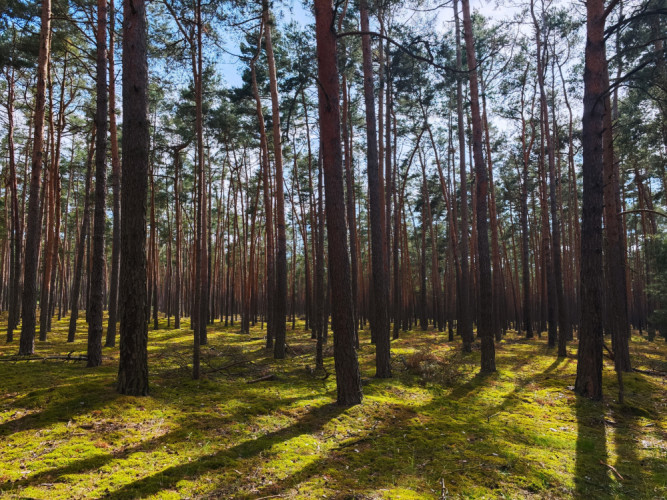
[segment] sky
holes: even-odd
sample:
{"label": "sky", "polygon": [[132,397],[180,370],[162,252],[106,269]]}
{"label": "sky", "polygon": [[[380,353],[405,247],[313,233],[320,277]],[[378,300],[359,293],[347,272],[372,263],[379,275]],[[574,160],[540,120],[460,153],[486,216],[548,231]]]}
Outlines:
{"label": "sky", "polygon": [[[304,26],[314,22],[314,17],[308,8],[304,4],[302,0],[289,0],[274,3],[275,14],[281,26],[294,22]],[[471,0],[471,8],[485,16],[494,20],[509,19],[521,10],[520,8],[509,4],[499,5],[497,0],[490,1],[486,0]],[[445,30],[448,23],[453,22],[451,2],[432,11],[411,13],[404,8],[405,22],[415,22],[419,16],[428,22],[433,21],[438,30]],[[245,67],[233,56],[227,54],[220,57],[217,63],[225,81],[229,86],[236,87],[242,84],[241,76]],[[224,47],[231,53],[238,53],[238,40],[231,40]]]}

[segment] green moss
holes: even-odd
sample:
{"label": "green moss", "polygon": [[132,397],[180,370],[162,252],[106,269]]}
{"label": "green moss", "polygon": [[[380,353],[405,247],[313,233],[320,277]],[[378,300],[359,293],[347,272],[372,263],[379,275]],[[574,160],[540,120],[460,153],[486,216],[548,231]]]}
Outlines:
{"label": "green moss", "polygon": [[[314,372],[314,344],[300,322],[296,331],[287,330],[292,359],[277,362],[263,349],[262,330],[253,327],[249,336],[216,324],[209,329],[209,346],[202,346],[202,381],[190,379],[192,333],[186,320],[180,330],[168,329],[163,318],[158,329],[149,331],[151,397],[137,398],[116,395],[113,385],[117,369],[118,349],[104,349],[104,366],[88,370],[82,363],[62,361],[0,363],[0,495],[39,498],[179,498],[186,497],[255,498],[279,495],[290,498],[442,498],[592,497],[597,498],[657,498],[667,496],[667,428],[665,379],[636,373],[625,375],[626,406],[615,403],[617,387],[611,365],[605,365],[605,399],[601,404],[578,399],[567,387],[573,384],[577,358],[557,359],[541,340],[526,341],[512,334],[498,345],[496,375],[478,377],[479,352],[463,355],[457,342],[449,343],[437,332],[406,332],[393,345],[395,378],[388,380],[374,379],[374,349],[363,331],[360,358],[365,397],[363,405],[350,408],[335,407],[335,377],[330,345],[325,351],[328,379]],[[85,354],[85,323],[80,320],[77,342],[66,344],[67,318],[55,323],[48,342],[36,344],[37,354]],[[634,365],[653,369],[667,357],[667,346],[635,337],[631,345]],[[16,353],[17,345],[0,345],[0,358]],[[271,372],[276,380],[251,384],[245,383]]]}

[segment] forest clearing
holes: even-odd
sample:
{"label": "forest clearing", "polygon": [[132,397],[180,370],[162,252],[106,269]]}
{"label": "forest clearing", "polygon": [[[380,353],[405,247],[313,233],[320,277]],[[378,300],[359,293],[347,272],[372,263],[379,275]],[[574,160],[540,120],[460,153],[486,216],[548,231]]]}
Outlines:
{"label": "forest clearing", "polygon": [[[667,493],[667,378],[635,373],[625,375],[626,405],[620,405],[611,397],[602,405],[574,395],[575,355],[557,359],[546,346],[546,339],[525,340],[510,333],[497,347],[498,372],[484,377],[478,376],[479,350],[466,355],[436,332],[410,332],[392,343],[395,376],[391,381],[373,378],[373,352],[367,342],[359,353],[365,404],[349,408],[335,406],[335,381],[312,371],[316,345],[299,323],[295,331],[289,330],[289,354],[286,360],[275,360],[264,351],[261,329],[252,327],[250,335],[216,325],[211,328],[208,347],[202,351],[202,379],[193,382],[187,366],[191,337],[187,329],[167,329],[162,319],[159,330],[149,331],[150,398],[117,395],[114,389],[116,349],[105,351],[105,364],[98,370],[85,369],[82,362],[57,360],[4,363],[15,352],[0,345],[0,373],[4,388],[0,405],[0,454],[3,458],[1,494],[26,498],[439,498],[559,498],[572,496],[594,498],[663,498]],[[641,369],[667,371],[667,348],[634,336],[631,353],[634,365]],[[85,340],[66,344],[67,321],[54,325],[53,339],[41,345],[35,356],[85,353]],[[611,362],[606,362],[605,391],[611,395],[617,390]],[[274,380],[248,383],[270,373]],[[330,353],[325,359],[326,370],[333,371]]]}

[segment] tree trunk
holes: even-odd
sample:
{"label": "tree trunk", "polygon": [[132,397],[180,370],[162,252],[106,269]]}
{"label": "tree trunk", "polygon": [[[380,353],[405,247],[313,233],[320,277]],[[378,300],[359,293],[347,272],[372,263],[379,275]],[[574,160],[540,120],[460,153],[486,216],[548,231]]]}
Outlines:
{"label": "tree trunk", "polygon": [[182,294],[181,287],[182,282],[181,272],[182,266],[181,262],[182,254],[182,229],[181,216],[180,193],[181,189],[179,176],[180,172],[180,150],[186,146],[184,145],[174,148],[174,186],[175,220],[176,242],[175,271],[174,313],[174,328],[181,329],[181,316],[182,302],[181,298]]}
{"label": "tree trunk", "polygon": [[479,264],[479,285],[480,303],[485,306],[480,308],[478,327],[478,335],[481,340],[481,373],[495,372],[495,349],[492,320],[492,311],[485,305],[492,304],[491,271],[489,248],[487,210],[488,182],[488,172],[484,163],[482,147],[482,128],[479,101],[477,66],[470,11],[469,0],[462,0],[463,19],[467,58],[469,68],[470,96],[473,136],[473,158],[475,167],[477,196],[476,205],[477,244]]}
{"label": "tree trunk", "polygon": [[604,0],[588,0],[586,5],[587,15],[587,36],[585,52],[583,116],[582,123],[583,173],[583,212],[581,232],[581,313],[577,370],[575,390],[580,395],[597,400],[602,399],[603,330],[602,317],[602,277],[603,273],[602,252],[603,172],[603,146],[602,141],[604,106],[604,94],[608,89],[604,86],[605,50],[604,28],[605,24]]}
{"label": "tree trunk", "polygon": [[[323,176],[322,153],[318,160],[318,180],[317,187],[318,191],[317,206],[316,259],[316,281],[315,285],[316,297],[315,325],[316,343],[316,363],[317,367],[323,367],[323,349],[325,325],[325,289],[324,276],[325,272],[324,253],[324,227],[325,223],[324,206],[324,185]],[[320,151],[323,149],[320,143]]]}
{"label": "tree trunk", "polygon": [[54,245],[56,236],[54,231],[55,207],[54,179],[55,175],[54,150],[55,140],[54,126],[53,89],[51,70],[53,66],[49,63],[47,72],[48,100],[48,134],[49,139],[47,147],[50,151],[47,168],[44,173],[44,192],[42,209],[44,221],[45,240],[43,247],[43,273],[41,282],[40,299],[40,310],[39,341],[47,341],[49,307],[48,302],[53,265]]}
{"label": "tree trunk", "polygon": [[272,107],[272,120],[275,170],[276,226],[277,231],[275,300],[274,305],[275,337],[274,356],[277,360],[285,358],[286,322],[287,280],[286,239],[284,196],[283,165],[280,126],[280,114],[277,81],[275,64],[271,34],[271,24],[268,0],[263,0],[263,16],[265,28],[265,38]]}
{"label": "tree trunk", "polygon": [[425,164],[421,161],[422,177],[422,195],[423,201],[421,217],[421,234],[420,257],[420,326],[421,330],[426,331],[428,327],[427,304],[426,279],[426,228],[430,223],[430,199],[425,172]]}
{"label": "tree trunk", "polygon": [[[611,334],[615,365],[618,371],[631,372],[631,367],[629,349],[629,338],[630,334],[628,317],[626,287],[626,241],[622,221],[619,176],[619,166],[616,160],[613,141],[613,120],[610,93],[605,91],[604,100],[604,111],[602,139],[603,155],[603,182],[604,190],[603,197],[604,235],[605,293],[607,305],[606,311],[608,319],[607,326]],[[604,79],[603,84],[606,90],[609,85],[609,75],[605,55]]]}
{"label": "tree trunk", "polygon": [[489,212],[491,228],[491,250],[493,269],[492,275],[493,287],[493,302],[492,307],[494,336],[497,341],[501,340],[505,325],[501,318],[505,313],[507,309],[503,284],[503,279],[501,259],[500,254],[498,222],[495,197],[495,192],[489,128],[488,124],[486,106],[486,94],[482,76],[480,70],[480,81],[482,84],[482,121],[487,152],[487,160],[489,180],[489,188],[490,192],[489,201]]}
{"label": "tree trunk", "polygon": [[[52,148],[53,152],[52,159],[52,190],[55,200],[54,205],[53,239],[52,237],[51,265],[52,269],[48,298],[45,302],[47,305],[47,313],[46,330],[51,332],[52,326],[52,318],[54,314],[56,290],[56,278],[59,260],[60,231],[61,223],[61,192],[60,161],[62,137],[65,125],[65,111],[66,107],[65,98],[65,93],[66,85],[61,84],[56,136],[55,147]],[[68,66],[67,63],[67,56],[65,56],[63,63],[62,83],[66,80]]]}
{"label": "tree trunk", "polygon": [[46,82],[50,53],[50,44],[51,0],[43,0],[41,10],[41,20],[34,118],[33,122],[34,130],[28,211],[26,234],[23,293],[22,306],[22,326],[19,350],[19,355],[29,355],[34,353],[34,343],[36,319],[36,306],[37,294],[36,281],[40,243],[41,226],[40,213],[40,189],[43,159]]}
{"label": "tree trunk", "polygon": [[150,140],[149,134],[148,100],[147,25],[144,0],[124,0],[123,25],[123,121],[124,127],[122,139],[123,183],[121,197],[121,267],[119,287],[119,308],[121,312],[119,367],[117,389],[120,393],[139,396],[148,394],[146,291],[146,200]]}
{"label": "tree trunk", "polygon": [[353,310],[351,296],[350,268],[347,245],[341,145],[339,93],[336,41],[336,33],[334,29],[334,10],[331,0],[315,0],[315,7],[319,89],[319,109],[323,168],[326,178],[326,207],[329,257],[332,297],[332,328],[334,332],[334,358],[337,386],[337,404],[342,405],[360,404],[362,397],[361,380],[354,340]]}
{"label": "tree trunk", "polygon": [[[203,52],[202,33],[203,29],[201,15],[201,0],[197,0],[196,9],[197,35],[197,76],[195,89],[196,111],[196,126],[198,151],[197,158],[198,162],[199,214],[199,253],[198,258],[199,280],[196,284],[199,288],[199,311],[197,311],[197,338],[200,345],[207,345],[208,305],[208,231],[206,177],[205,172],[206,166],[204,148],[203,125]],[[199,367],[193,367],[193,378],[199,378]]]}
{"label": "tree trunk", "polygon": [[114,59],[115,21],[115,15],[114,0],[109,0],[109,48],[108,53],[109,75],[109,121],[112,169],[113,216],[112,251],[112,264],[109,288],[109,311],[107,331],[105,346],[110,347],[115,346],[118,296],[118,285],[120,261],[120,196],[121,174],[120,161],[118,145],[115,104],[115,63]]}
{"label": "tree trunk", "polygon": [[[521,135],[522,147],[522,170],[521,193],[521,208],[520,212],[521,224],[521,245],[522,267],[523,291],[523,317],[525,333],[525,338],[533,338],[531,291],[530,284],[531,280],[529,254],[528,202],[528,191],[530,154],[535,136],[535,129],[531,122],[531,138],[528,145],[526,139],[526,121],[523,113],[525,106],[525,86],[523,84],[521,94],[521,123],[522,131]],[[524,83],[525,81],[529,66],[527,65],[524,74]]]}
{"label": "tree trunk", "polygon": [[[465,136],[463,102],[463,87],[461,41],[460,24],[458,10],[458,0],[454,0],[454,9],[456,40],[456,67],[459,74],[457,81],[457,127],[459,146],[460,178],[461,205],[460,220],[461,235],[460,240],[460,270],[458,287],[458,308],[459,316],[457,320],[457,329],[462,339],[464,352],[471,352],[473,339],[472,326],[472,319],[469,300],[470,294],[470,279],[468,245],[469,247],[468,208],[467,192],[468,188],[465,155]],[[472,67],[469,61],[467,66]]]}
{"label": "tree trunk", "polygon": [[357,246],[358,248],[357,236],[354,181],[354,169],[352,161],[353,147],[351,132],[353,129],[349,112],[349,105],[347,84],[345,74],[343,74],[342,81],[343,113],[342,111],[342,128],[345,158],[346,195],[347,211],[347,218],[349,233],[350,244],[351,266],[352,296],[355,333],[355,345],[359,349],[358,317],[358,273]]}
{"label": "tree trunk", "polygon": [[[364,93],[366,112],[367,142],[367,168],[370,212],[373,298],[374,311],[371,317],[372,336],[376,344],[376,377],[381,378],[391,377],[390,349],[390,341],[387,306],[387,283],[385,271],[386,252],[383,237],[384,211],[379,172],[378,150],[372,70],[372,59],[370,39],[370,35],[362,35],[362,42],[364,85]],[[361,28],[365,33],[369,31],[368,9],[366,0],[361,0],[360,6]]]}
{"label": "tree trunk", "polygon": [[84,201],[82,221],[77,249],[71,295],[70,318],[67,342],[74,342],[76,331],[78,317],[81,283],[89,222],[90,207],[90,188],[92,181],[92,171],[93,157],[95,149],[96,135],[96,127],[94,123],[92,130],[91,139],[87,160],[86,175],[84,193]]}
{"label": "tree trunk", "polygon": [[[558,182],[555,170],[555,160],[554,141],[550,131],[549,117],[544,80],[544,60],[547,56],[543,54],[542,30],[534,12],[534,2],[531,2],[531,11],[536,33],[537,69],[538,83],[540,91],[540,115],[547,147],[549,182],[549,192],[551,219],[551,252],[549,261],[551,265],[547,276],[551,283],[549,290],[549,345],[554,347],[557,336],[566,339],[567,331],[567,312],[564,302],[560,240],[561,231],[556,192]],[[559,343],[558,356],[566,356],[566,343]],[[558,318],[559,334],[556,328],[556,318]]]}
{"label": "tree trunk", "polygon": [[263,199],[265,212],[266,252],[266,290],[267,316],[266,349],[273,349],[273,343],[275,327],[273,314],[274,308],[274,293],[275,285],[273,211],[269,180],[268,142],[266,132],[261,100],[259,94],[256,77],[255,64],[260,52],[262,34],[260,29],[257,51],[251,62],[251,72],[252,86],[260,132],[260,153],[262,169],[263,191]]}
{"label": "tree trunk", "polygon": [[88,357],[87,367],[95,367],[101,365],[102,349],[104,273],[104,242],[106,218],[105,213],[106,183],[106,154],[108,105],[107,86],[107,60],[106,47],[107,25],[107,0],[98,0],[97,5],[98,22],[97,27],[97,56],[96,87],[97,95],[95,120],[97,129],[95,162],[96,168],[94,225],[93,236],[93,263],[91,279],[91,298],[87,353]]}
{"label": "tree trunk", "polygon": [[6,342],[13,342],[13,330],[18,326],[20,315],[19,311],[21,258],[22,248],[22,227],[18,201],[18,190],[14,141],[14,121],[13,116],[15,93],[15,86],[14,69],[7,70],[7,81],[8,85],[7,102],[9,172],[9,186],[11,193],[11,242],[10,265],[9,298],[9,309]]}
{"label": "tree trunk", "polygon": [[[391,285],[391,267],[392,257],[391,253],[392,215],[392,200],[394,195],[395,183],[392,173],[392,148],[391,139],[392,119],[391,115],[392,105],[392,96],[391,77],[389,59],[390,55],[389,46],[389,42],[387,42],[386,49],[386,56],[387,60],[384,66],[386,77],[385,114],[385,188],[384,193],[385,209],[383,242],[385,249],[385,292],[387,296],[386,302],[387,312],[387,328],[391,328],[391,320],[394,319],[394,323],[397,324],[396,317],[397,309],[390,311],[390,305],[392,302],[390,295]],[[382,106],[381,101],[378,105]]]}

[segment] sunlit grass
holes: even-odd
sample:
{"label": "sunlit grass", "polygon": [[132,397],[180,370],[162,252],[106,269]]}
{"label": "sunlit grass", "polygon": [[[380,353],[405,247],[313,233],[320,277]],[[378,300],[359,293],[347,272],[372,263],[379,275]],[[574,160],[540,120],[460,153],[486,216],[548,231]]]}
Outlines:
{"label": "sunlit grass", "polygon": [[[240,323],[225,329],[218,323],[209,327],[209,345],[202,347],[202,380],[192,381],[190,375],[192,332],[186,319],[181,330],[168,329],[162,317],[159,330],[149,330],[150,398],[120,397],[114,389],[119,351],[105,348],[103,367],[88,369],[82,361],[0,361],[0,495],[40,498],[141,497],[168,498],[194,497],[257,498],[278,495],[287,498],[361,498],[520,497],[661,498],[667,496],[667,379],[635,373],[625,375],[626,406],[616,404],[616,379],[608,359],[605,368],[605,399],[601,404],[578,399],[571,390],[576,369],[575,344],[570,345],[571,357],[558,360],[542,339],[526,341],[513,334],[497,345],[498,373],[485,377],[478,376],[479,352],[461,355],[458,342],[446,342],[446,333],[413,331],[393,342],[394,379],[374,380],[374,348],[363,331],[360,355],[365,404],[351,408],[336,407],[331,346],[325,349],[328,378],[314,371],[314,343],[299,321],[296,332],[287,328],[291,357],[276,362],[264,348],[263,330],[254,326],[248,336],[239,334]],[[86,354],[86,324],[79,320],[76,343],[66,344],[68,320],[55,321],[47,342],[36,342],[36,355]],[[633,362],[643,369],[667,371],[667,345],[634,336],[632,344]],[[19,345],[0,345],[0,360],[16,354]],[[272,372],[276,380],[250,384],[246,383]],[[415,369],[419,353],[429,353]]]}

